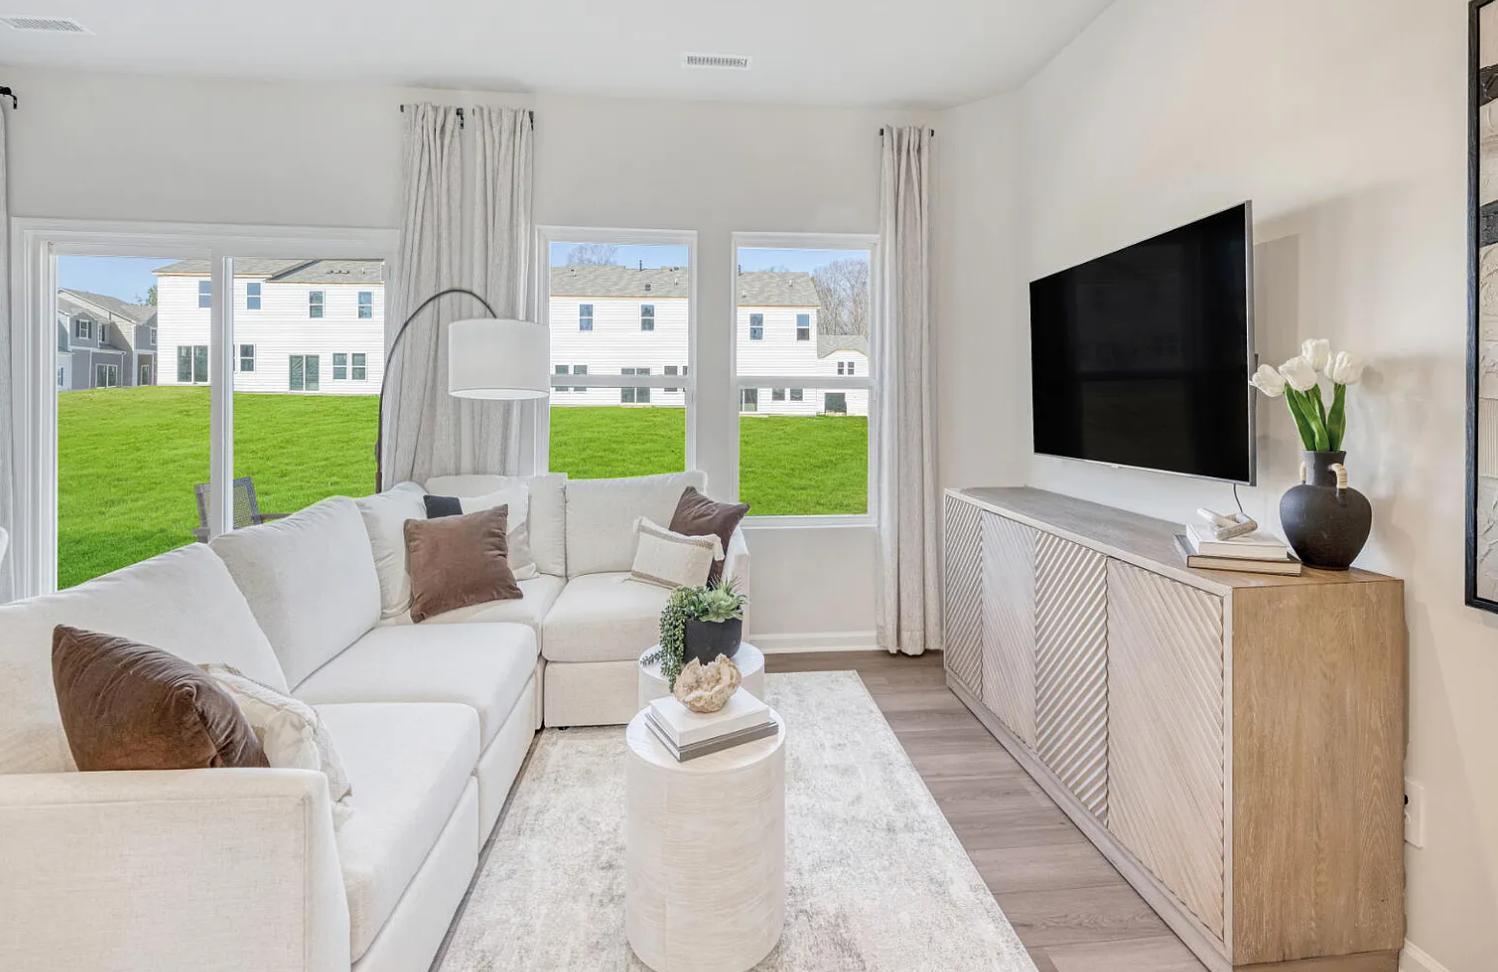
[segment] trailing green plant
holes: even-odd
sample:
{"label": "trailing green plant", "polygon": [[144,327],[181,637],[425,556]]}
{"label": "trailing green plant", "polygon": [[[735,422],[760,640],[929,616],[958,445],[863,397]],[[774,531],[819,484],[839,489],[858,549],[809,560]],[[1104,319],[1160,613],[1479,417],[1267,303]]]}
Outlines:
{"label": "trailing green plant", "polygon": [[672,690],[683,665],[686,621],[695,620],[719,623],[743,618],[743,614],[748,598],[738,590],[734,580],[722,584],[677,588],[671,594],[660,616],[660,648],[646,657],[645,661],[648,665],[660,660],[663,676]]}

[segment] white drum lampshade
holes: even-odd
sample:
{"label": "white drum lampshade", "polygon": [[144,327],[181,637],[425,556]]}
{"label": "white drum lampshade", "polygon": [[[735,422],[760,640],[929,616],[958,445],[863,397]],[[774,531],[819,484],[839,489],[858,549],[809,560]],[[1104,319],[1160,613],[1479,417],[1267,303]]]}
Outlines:
{"label": "white drum lampshade", "polygon": [[545,398],[550,394],[549,330],[542,325],[524,321],[488,318],[453,321],[448,328],[449,358],[448,364],[449,392],[454,397],[493,400],[521,400]]}

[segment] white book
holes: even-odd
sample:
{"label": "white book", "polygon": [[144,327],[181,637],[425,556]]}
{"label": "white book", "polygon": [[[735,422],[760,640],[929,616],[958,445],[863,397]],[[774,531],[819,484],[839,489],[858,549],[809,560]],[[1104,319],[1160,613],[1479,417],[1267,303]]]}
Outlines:
{"label": "white book", "polygon": [[1286,543],[1271,535],[1261,532],[1256,532],[1223,540],[1216,540],[1193,524],[1186,524],[1186,535],[1194,553],[1207,556],[1256,560],[1289,560],[1289,549]]}
{"label": "white book", "polygon": [[724,708],[714,713],[695,713],[671,696],[655,699],[649,705],[657,726],[664,731],[679,749],[763,724],[769,720],[769,707],[740,686],[729,699]]}

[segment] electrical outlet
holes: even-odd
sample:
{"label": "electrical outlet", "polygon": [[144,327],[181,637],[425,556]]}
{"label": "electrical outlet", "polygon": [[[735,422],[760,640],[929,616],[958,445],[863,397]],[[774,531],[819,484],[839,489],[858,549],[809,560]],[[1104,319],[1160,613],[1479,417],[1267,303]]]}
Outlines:
{"label": "electrical outlet", "polygon": [[1425,791],[1423,785],[1407,778],[1404,782],[1404,838],[1406,842],[1418,848],[1422,848],[1424,844],[1425,822]]}

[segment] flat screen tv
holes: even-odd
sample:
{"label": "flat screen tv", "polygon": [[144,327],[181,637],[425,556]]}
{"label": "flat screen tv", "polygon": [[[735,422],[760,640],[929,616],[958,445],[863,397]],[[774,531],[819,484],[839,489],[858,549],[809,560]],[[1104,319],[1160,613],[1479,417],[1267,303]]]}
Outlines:
{"label": "flat screen tv", "polygon": [[1039,454],[1243,483],[1255,482],[1255,453],[1252,390],[1247,383],[1253,360],[1251,208],[1248,202],[1030,283],[1034,449]]}

